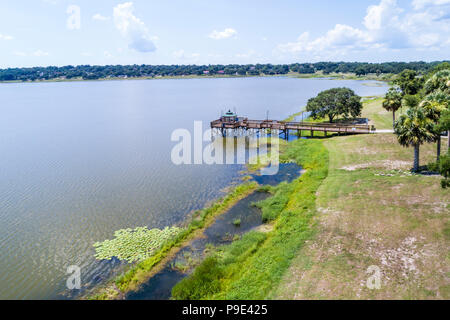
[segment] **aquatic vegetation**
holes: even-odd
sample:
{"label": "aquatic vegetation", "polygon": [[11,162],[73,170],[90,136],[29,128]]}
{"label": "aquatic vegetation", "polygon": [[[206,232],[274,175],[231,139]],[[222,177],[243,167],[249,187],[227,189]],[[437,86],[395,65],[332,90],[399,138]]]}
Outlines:
{"label": "aquatic vegetation", "polygon": [[200,299],[204,299],[210,295],[219,293],[223,288],[222,279],[230,275],[231,271],[224,272],[226,266],[241,262],[251,255],[266,239],[266,235],[254,231],[244,235],[240,241],[236,241],[229,245],[221,247],[216,255],[209,256],[196,268],[192,274],[179,282],[172,290],[172,297],[179,300]]}
{"label": "aquatic vegetation", "polygon": [[241,219],[236,219],[233,221],[233,225],[237,227],[239,227],[241,224]]}
{"label": "aquatic vegetation", "polygon": [[96,253],[95,257],[99,260],[109,260],[114,257],[132,263],[138,261],[142,261],[150,257],[169,240],[175,238],[183,229],[176,227],[167,227],[163,230],[157,229],[149,229],[145,227],[139,227],[135,229],[125,229],[119,230],[114,233],[115,238],[111,240],[107,240],[95,243]]}
{"label": "aquatic vegetation", "polygon": [[270,189],[273,196],[266,199],[262,201],[254,203],[251,205],[261,209],[262,213],[262,219],[264,223],[266,223],[275,220],[286,206],[290,199],[290,195],[293,191],[294,185],[289,183],[282,183],[277,186]]}

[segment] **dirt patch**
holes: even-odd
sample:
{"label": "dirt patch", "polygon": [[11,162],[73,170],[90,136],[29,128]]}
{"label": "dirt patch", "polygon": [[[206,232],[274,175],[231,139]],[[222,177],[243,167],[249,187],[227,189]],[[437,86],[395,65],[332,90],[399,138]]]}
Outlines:
{"label": "dirt patch", "polygon": [[267,233],[271,232],[274,228],[274,226],[270,224],[264,224],[262,225],[257,227],[252,230],[259,232],[266,233]]}
{"label": "dirt patch", "polygon": [[393,160],[379,160],[377,161],[373,161],[373,162],[351,165],[342,167],[341,169],[343,170],[350,171],[354,171],[359,169],[376,168],[380,168],[390,170],[395,170],[406,169],[411,167],[412,163],[407,161]]}

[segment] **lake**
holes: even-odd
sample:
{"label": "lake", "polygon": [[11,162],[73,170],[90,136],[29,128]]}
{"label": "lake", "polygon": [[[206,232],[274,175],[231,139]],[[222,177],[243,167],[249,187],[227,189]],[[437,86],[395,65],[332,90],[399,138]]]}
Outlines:
{"label": "lake", "polygon": [[67,267],[73,265],[81,267],[82,284],[88,286],[101,282],[119,270],[120,261],[95,261],[93,243],[112,238],[115,230],[143,226],[161,228],[182,222],[194,210],[202,208],[209,202],[223,195],[225,188],[240,181],[242,165],[173,165],[170,156],[174,143],[170,139],[174,129],[183,128],[193,131],[194,120],[204,121],[204,129],[224,111],[236,109],[239,115],[257,119],[264,119],[268,110],[270,118],[283,119],[301,109],[311,97],[323,90],[335,87],[349,87],[362,96],[382,95],[387,91],[387,86],[372,86],[373,81],[302,79],[283,77],[262,77],[258,78],[190,79],[170,80],[130,80],[118,81],[0,84],[0,299],[54,299],[66,294]]}

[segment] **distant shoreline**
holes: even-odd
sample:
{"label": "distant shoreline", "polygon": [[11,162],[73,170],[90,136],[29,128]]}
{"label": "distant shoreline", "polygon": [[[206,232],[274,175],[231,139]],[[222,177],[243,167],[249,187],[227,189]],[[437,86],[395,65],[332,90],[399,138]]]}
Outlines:
{"label": "distant shoreline", "polygon": [[69,79],[58,78],[47,80],[23,81],[18,80],[4,81],[0,81],[0,84],[8,84],[21,83],[25,84],[42,83],[69,82],[87,82],[110,81],[133,80],[164,80],[187,79],[211,79],[234,78],[252,78],[275,77],[283,77],[303,79],[312,79],[335,80],[349,80],[372,81],[391,82],[393,75],[391,74],[384,74],[380,76],[374,75],[359,76],[349,73],[338,73],[324,74],[319,72],[312,74],[303,74],[291,72],[287,74],[267,75],[263,74],[259,75],[200,75],[172,76],[161,76],[151,77],[147,76],[141,77],[114,77],[94,79],[82,79],[81,77],[77,78]]}

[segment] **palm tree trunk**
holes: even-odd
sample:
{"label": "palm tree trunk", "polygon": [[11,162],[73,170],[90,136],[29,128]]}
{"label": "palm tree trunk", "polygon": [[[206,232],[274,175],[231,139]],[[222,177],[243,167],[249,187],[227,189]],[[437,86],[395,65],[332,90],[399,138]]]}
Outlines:
{"label": "palm tree trunk", "polygon": [[448,141],[447,139],[448,145],[448,152],[450,152],[450,130],[448,130]]}
{"label": "palm tree trunk", "polygon": [[419,144],[415,144],[414,147],[414,161],[413,172],[418,172],[419,168],[419,155],[420,157],[419,150]]}
{"label": "palm tree trunk", "polygon": [[437,161],[438,163],[440,159],[441,149],[441,136],[439,133],[437,141]]}
{"label": "palm tree trunk", "polygon": [[395,131],[395,111],[393,111],[393,128]]}

